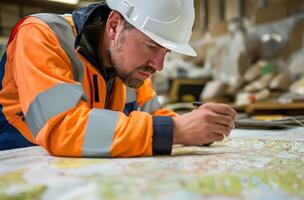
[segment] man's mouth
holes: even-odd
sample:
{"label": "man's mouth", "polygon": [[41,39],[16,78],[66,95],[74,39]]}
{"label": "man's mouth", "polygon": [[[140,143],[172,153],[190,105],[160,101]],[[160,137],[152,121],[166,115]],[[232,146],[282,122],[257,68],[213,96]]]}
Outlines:
{"label": "man's mouth", "polygon": [[138,71],[138,72],[142,77],[147,78],[151,76],[151,74],[146,72]]}

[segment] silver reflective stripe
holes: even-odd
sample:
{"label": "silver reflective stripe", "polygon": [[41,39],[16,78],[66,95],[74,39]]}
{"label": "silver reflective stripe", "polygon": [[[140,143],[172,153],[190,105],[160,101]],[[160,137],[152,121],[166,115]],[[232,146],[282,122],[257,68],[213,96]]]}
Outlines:
{"label": "silver reflective stripe", "polygon": [[126,104],[128,103],[135,102],[137,100],[136,91],[136,90],[132,88],[126,87]]}
{"label": "silver reflective stripe", "polygon": [[104,109],[92,109],[89,118],[82,148],[82,157],[110,157],[110,150],[112,143],[115,131],[116,126],[118,121],[118,112],[113,111]]}
{"label": "silver reflective stripe", "polygon": [[152,114],[152,113],[161,108],[161,106],[158,100],[157,96],[156,96],[144,104],[142,108],[141,107],[141,111],[147,112]]}
{"label": "silver reflective stripe", "polygon": [[56,115],[65,111],[77,105],[79,101],[83,96],[82,86],[74,84],[62,83],[64,84],[59,84],[48,90],[44,92],[39,94],[31,104],[27,113],[25,117],[26,121],[35,137],[37,136],[39,132],[49,119]]}
{"label": "silver reflective stripe", "polygon": [[82,62],[78,59],[77,55],[75,52],[74,47],[75,37],[73,33],[73,31],[68,21],[63,17],[59,15],[54,14],[50,14],[42,13],[44,14],[39,14],[31,15],[38,18],[47,23],[49,27],[53,30],[57,37],[59,41],[61,46],[64,50],[72,63],[74,80],[78,82],[82,83],[83,77],[83,66]]}

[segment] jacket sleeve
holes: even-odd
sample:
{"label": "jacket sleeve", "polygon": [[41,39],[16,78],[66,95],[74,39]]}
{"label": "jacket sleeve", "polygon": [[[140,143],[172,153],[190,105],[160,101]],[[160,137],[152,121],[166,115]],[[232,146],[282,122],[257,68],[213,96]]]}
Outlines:
{"label": "jacket sleeve", "polygon": [[148,78],[141,87],[137,91],[137,101],[141,111],[146,112],[152,114],[153,122],[153,154],[159,155],[163,155],[170,154],[172,150],[173,140],[173,129],[174,125],[173,122],[172,117],[179,115],[171,110],[162,108],[158,100],[157,94],[154,90],[152,85],[152,81]]}
{"label": "jacket sleeve", "polygon": [[[150,156],[154,154],[161,154],[162,150],[158,151],[154,151],[153,131],[155,119],[148,113],[137,111],[133,112],[128,116],[121,112],[103,109],[91,109],[86,101],[86,97],[81,84],[73,80],[73,76],[70,62],[67,56],[61,47],[57,38],[50,28],[40,20],[30,17],[21,25],[15,37],[10,44],[8,48],[8,58],[13,68],[14,76],[18,90],[21,108],[25,116],[25,119],[35,139],[33,142],[38,144],[45,148],[50,154],[58,156],[87,157],[119,157]],[[171,136],[164,138],[165,143],[168,139],[172,143],[172,129]],[[164,150],[167,154],[171,153],[172,144],[169,150]]]}

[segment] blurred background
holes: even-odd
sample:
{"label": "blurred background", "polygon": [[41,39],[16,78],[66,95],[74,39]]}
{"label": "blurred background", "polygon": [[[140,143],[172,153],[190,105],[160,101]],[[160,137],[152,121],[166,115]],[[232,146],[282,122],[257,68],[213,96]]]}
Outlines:
{"label": "blurred background", "polygon": [[[259,113],[270,114],[303,115],[304,111],[304,0],[195,0],[196,17],[191,44],[198,51],[198,56],[194,58],[179,55],[172,53],[167,56],[163,72],[154,75],[154,87],[160,95],[160,100],[164,106],[180,111],[193,109],[191,102],[196,101],[207,101],[227,103],[239,111],[244,112],[250,115]],[[27,15],[40,12],[69,13],[77,8],[97,1],[87,0],[0,0],[0,55],[3,54],[11,29],[18,20]]]}

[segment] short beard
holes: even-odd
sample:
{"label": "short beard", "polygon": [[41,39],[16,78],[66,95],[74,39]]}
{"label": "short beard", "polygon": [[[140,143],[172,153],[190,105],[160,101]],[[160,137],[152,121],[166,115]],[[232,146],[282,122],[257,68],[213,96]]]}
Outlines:
{"label": "short beard", "polygon": [[114,65],[115,71],[116,69],[117,74],[126,86],[130,87],[131,88],[137,89],[141,86],[143,85],[144,81],[145,80],[141,80],[134,77],[133,76],[135,72],[135,70],[131,72],[129,72],[129,73],[122,69],[119,69],[119,68],[115,66],[114,62],[112,60],[112,62]]}
{"label": "short beard", "polygon": [[156,72],[157,71],[153,68],[148,66],[141,66],[130,72],[128,72],[121,67],[119,66],[124,66],[124,59],[125,58],[121,57],[122,61],[118,64],[115,60],[115,57],[118,57],[114,54],[118,54],[123,52],[123,49],[122,44],[124,43],[125,39],[125,31],[127,30],[123,30],[120,35],[117,41],[117,42],[112,49],[108,49],[108,52],[110,60],[112,65],[115,69],[117,74],[126,86],[136,89],[143,85],[144,81],[134,77],[134,72],[139,71],[148,72],[152,74]]}
{"label": "short beard", "polygon": [[[118,75],[122,81],[123,81],[125,85],[131,88],[137,89],[138,88],[143,85],[143,84],[145,80],[141,80],[134,77],[134,73],[137,71],[140,71],[148,73],[153,74],[155,73],[155,69],[152,68],[148,66],[141,66],[137,68],[131,72],[129,72],[129,73],[122,69],[118,69],[118,68],[114,66]],[[115,65],[113,61],[112,59],[112,63]]]}

